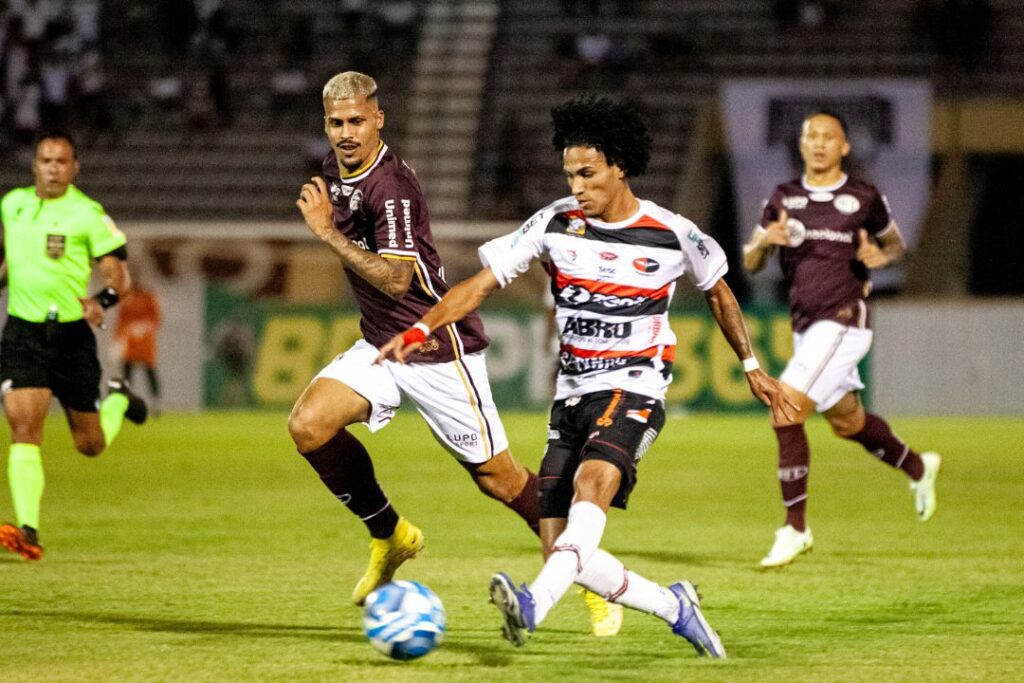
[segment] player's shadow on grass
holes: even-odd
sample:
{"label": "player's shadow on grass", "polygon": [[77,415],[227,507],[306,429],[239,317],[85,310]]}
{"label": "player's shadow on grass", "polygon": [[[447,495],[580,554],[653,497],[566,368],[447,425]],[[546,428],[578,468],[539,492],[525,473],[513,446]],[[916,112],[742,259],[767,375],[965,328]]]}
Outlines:
{"label": "player's shadow on grass", "polygon": [[14,610],[8,616],[23,616],[31,619],[46,618],[57,620],[118,625],[145,631],[199,635],[224,635],[248,637],[270,637],[274,638],[289,637],[316,640],[363,642],[366,638],[359,627],[350,628],[331,626],[272,623],[213,621],[133,616],[94,612]]}
{"label": "player's shadow on grass", "polygon": [[[43,618],[60,621],[108,624],[130,628],[140,631],[215,636],[237,636],[249,638],[299,638],[309,640],[343,641],[362,644],[367,640],[361,628],[313,625],[195,620],[147,617],[94,612],[51,611],[43,610],[13,610],[8,616],[35,619]],[[443,648],[475,658],[477,665],[488,667],[501,667],[509,665],[511,661],[510,653],[503,652],[493,644],[462,641],[449,638]],[[388,665],[399,663],[392,660],[383,659],[376,664]],[[361,658],[354,662],[365,666],[367,661]],[[501,645],[499,638],[495,635],[495,643]]]}

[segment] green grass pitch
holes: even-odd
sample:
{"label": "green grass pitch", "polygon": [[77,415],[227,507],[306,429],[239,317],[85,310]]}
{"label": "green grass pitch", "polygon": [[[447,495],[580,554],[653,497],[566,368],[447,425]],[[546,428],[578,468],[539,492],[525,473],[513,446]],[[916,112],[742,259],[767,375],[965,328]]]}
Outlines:
{"label": "green grass pitch", "polygon": [[[536,541],[512,513],[477,493],[466,474],[443,453],[414,412],[405,410],[388,429],[366,439],[389,496],[426,533],[426,551],[398,572],[432,586],[446,604],[449,625],[446,644],[419,662],[394,663],[373,650],[362,636],[361,613],[348,599],[367,557],[367,536],[359,523],[331,497],[287,440],[285,412],[168,415],[141,428],[126,427],[114,448],[92,462],[73,453],[62,417],[51,418],[43,451],[47,474],[42,531],[47,557],[32,565],[9,553],[0,554],[0,681],[416,681],[873,681],[1024,681],[1024,419],[898,418],[892,421],[899,434],[920,450],[936,449],[945,456],[936,517],[925,525],[917,521],[905,479],[853,445],[833,438],[820,419],[813,420],[809,518],[817,540],[814,551],[783,571],[764,573],[756,568],[782,518],[775,474],[775,442],[765,417],[674,416],[644,461],[629,512],[612,511],[604,545],[635,570],[664,584],[685,577],[700,585],[708,618],[721,633],[731,659],[704,661],[654,617],[629,611],[620,637],[593,639],[581,598],[570,593],[525,647],[516,650],[499,638],[497,612],[486,602],[489,576],[502,569],[518,580],[532,580],[540,566]],[[546,432],[543,414],[505,414],[515,455],[533,468],[539,461]],[[10,518],[9,496],[0,489],[0,517]]]}

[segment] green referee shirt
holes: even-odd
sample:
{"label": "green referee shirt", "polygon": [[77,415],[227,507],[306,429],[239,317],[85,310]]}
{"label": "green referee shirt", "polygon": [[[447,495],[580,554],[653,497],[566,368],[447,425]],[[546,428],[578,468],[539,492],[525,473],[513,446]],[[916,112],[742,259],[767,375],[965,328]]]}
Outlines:
{"label": "green referee shirt", "polygon": [[45,322],[51,305],[56,305],[59,322],[68,322],[82,319],[83,311],[79,298],[85,298],[94,260],[126,244],[125,235],[119,230],[100,204],[88,197],[72,184],[63,196],[52,199],[40,199],[32,186],[14,189],[3,198],[0,209],[4,233],[4,257],[7,263],[9,293],[8,314],[32,322]]}

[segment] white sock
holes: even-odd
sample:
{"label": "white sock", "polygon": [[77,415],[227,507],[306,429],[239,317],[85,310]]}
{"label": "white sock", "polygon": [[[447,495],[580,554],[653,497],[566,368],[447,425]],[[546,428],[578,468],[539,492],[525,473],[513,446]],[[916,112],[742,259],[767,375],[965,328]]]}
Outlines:
{"label": "white sock", "polygon": [[577,583],[610,601],[636,610],[655,615],[670,624],[674,624],[678,616],[678,599],[667,589],[625,568],[621,561],[602,549],[597,549],[577,578]]}
{"label": "white sock", "polygon": [[574,582],[581,570],[598,548],[606,522],[606,514],[595,504],[583,501],[573,504],[569,510],[566,528],[555,541],[554,549],[536,579],[529,587],[535,601],[535,623],[539,625],[548,613]]}

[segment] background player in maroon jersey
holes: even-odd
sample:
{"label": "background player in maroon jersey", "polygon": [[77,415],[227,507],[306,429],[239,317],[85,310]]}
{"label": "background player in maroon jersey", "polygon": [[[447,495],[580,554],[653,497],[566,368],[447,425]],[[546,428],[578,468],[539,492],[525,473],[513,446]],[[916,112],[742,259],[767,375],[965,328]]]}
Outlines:
{"label": "background player in maroon jersey", "polygon": [[905,252],[904,241],[883,197],[873,185],[845,175],[841,164],[850,151],[844,121],[833,113],[820,112],[803,120],[799,149],[805,166],[802,177],[778,186],[765,207],[762,222],[744,248],[744,266],[753,273],[761,269],[777,249],[789,297],[794,336],[794,354],[781,377],[786,394],[801,410],[792,420],[776,414],[773,425],[779,444],[779,475],[787,523],[777,531],[774,544],[760,565],[779,568],[812,548],[813,536],[805,518],[810,451],[803,424],[816,409],[824,414],[836,435],[857,442],[885,463],[908,474],[919,520],[928,521],[936,509],[935,481],[942,461],[937,453],[918,454],[898,438],[884,419],[865,410],[856,391],[864,388],[856,366],[869,350],[872,338],[869,313],[865,300],[871,288],[867,269],[885,267],[898,261]]}
{"label": "background player in maroon jersey", "polygon": [[383,346],[380,358],[404,359],[421,347],[427,333],[472,313],[493,290],[505,286],[539,257],[551,276],[562,345],[561,364],[541,474],[542,533],[545,565],[533,584],[518,588],[504,572],[492,577],[491,598],[505,619],[502,630],[505,639],[520,647],[575,581],[613,602],[660,617],[702,655],[726,657],[721,641],[704,617],[694,588],[687,580],[663,587],[625,568],[617,558],[599,548],[610,506],[624,508],[636,478],[637,465],[664,425],[664,393],[670,379],[676,338],[668,323],[668,308],[675,282],[683,273],[705,296],[718,325],[742,363],[752,392],[782,420],[788,407],[778,382],[758,369],[739,306],[724,279],[727,258],[718,244],[685,218],[635,196],[628,179],[645,171],[652,142],[634,105],[605,99],[579,98],[553,109],[554,148],[562,154],[564,173],[573,194],[537,212],[515,232],[482,245],[479,252],[486,267],[454,288],[415,325]]}
{"label": "background player in maroon jersey", "polygon": [[365,523],[372,537],[370,565],[354,589],[353,600],[360,605],[374,588],[390,580],[396,568],[423,548],[423,533],[396,512],[375,478],[372,462],[363,444],[345,428],[363,421],[373,432],[389,423],[404,394],[414,402],[440,443],[466,468],[482,492],[508,505],[536,531],[539,517],[537,478],[513,459],[490,393],[482,350],[488,344],[478,317],[438,330],[408,366],[374,364],[379,345],[414,322],[447,291],[439,257],[434,249],[426,204],[414,173],[380,138],[385,116],[378,104],[376,82],[365,74],[346,72],[333,77],[324,88],[325,131],[333,150],[324,161],[324,174],[303,186],[297,203],[310,230],[337,253],[360,306],[362,339],[320,372],[297,400],[289,419],[289,432],[300,453],[307,459],[330,491]]}

